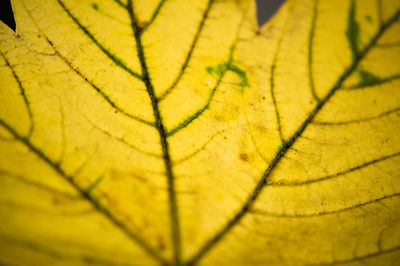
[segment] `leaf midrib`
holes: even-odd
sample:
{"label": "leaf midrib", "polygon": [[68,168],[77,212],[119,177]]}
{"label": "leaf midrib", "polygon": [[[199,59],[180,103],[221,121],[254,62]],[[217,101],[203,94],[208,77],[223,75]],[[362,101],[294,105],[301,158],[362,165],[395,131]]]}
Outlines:
{"label": "leaf midrib", "polygon": [[135,17],[132,0],[128,0],[127,5],[127,9],[130,17],[132,30],[136,41],[136,48],[141,66],[143,78],[147,92],[150,98],[154,115],[156,128],[159,134],[162,150],[163,159],[165,167],[165,173],[167,178],[169,206],[172,246],[173,244],[173,263],[179,266],[181,258],[181,236],[177,203],[175,187],[175,177],[173,171],[169,148],[169,144],[167,140],[167,134],[160,111],[157,98],[155,94],[153,85],[149,73],[142,43],[140,31]]}
{"label": "leaf midrib", "polygon": [[[133,8],[133,2],[129,0],[126,5],[119,1],[115,0],[118,4],[128,12],[131,20],[131,25],[136,44],[136,48],[142,69],[142,76],[130,69],[118,58],[107,50],[94,36],[86,27],[82,25],[79,21],[69,10],[61,0],[57,0],[61,7],[74,22],[96,45],[104,53],[117,65],[135,77],[141,80],[146,86],[147,91],[151,100],[155,119],[154,124],[134,117],[129,117],[154,127],[159,132],[168,183],[168,190],[170,205],[170,210],[172,238],[174,254],[174,264],[180,265],[180,253],[181,255],[179,221],[177,211],[176,195],[174,183],[174,175],[172,171],[172,164],[167,139],[168,135],[164,126],[158,104],[161,99],[157,98],[154,92],[147,66],[141,41],[141,35],[147,27],[141,29],[136,23]],[[148,252],[148,254],[163,264],[169,264],[169,262],[159,254],[156,250],[137,234],[129,230],[124,223],[120,221],[106,208],[90,195],[88,191],[80,187],[71,176],[66,175],[58,163],[54,162],[42,151],[30,142],[29,138],[22,136],[4,121],[0,119],[0,124],[10,131],[13,136],[24,144],[59,173],[63,177],[86,199],[101,213],[105,215],[112,222]],[[95,89],[114,108],[119,112],[123,111],[113,102],[95,85],[89,80],[77,69],[57,51],[52,42],[46,36],[46,40],[60,58],[73,70]],[[193,51],[203,27],[204,23],[213,1],[209,0],[207,7],[200,24],[199,28],[190,48],[185,60],[187,66]],[[151,23],[153,22],[166,0],[161,0],[157,8],[152,17]],[[178,82],[183,73],[185,68],[182,68],[174,84]],[[123,112],[124,116],[129,114]]]}

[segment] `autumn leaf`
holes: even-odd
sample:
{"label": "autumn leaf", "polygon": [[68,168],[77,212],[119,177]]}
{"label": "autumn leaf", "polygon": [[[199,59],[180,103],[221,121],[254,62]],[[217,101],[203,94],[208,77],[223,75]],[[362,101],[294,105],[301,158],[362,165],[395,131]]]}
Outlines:
{"label": "autumn leaf", "polygon": [[324,265],[328,264],[369,265],[396,265],[400,259],[400,63],[400,2],[396,0],[291,0],[286,2],[272,19],[259,29],[256,22],[255,2],[251,0],[154,0],[150,1],[128,0],[12,0],[17,26],[16,33],[0,23],[0,262],[9,265]]}

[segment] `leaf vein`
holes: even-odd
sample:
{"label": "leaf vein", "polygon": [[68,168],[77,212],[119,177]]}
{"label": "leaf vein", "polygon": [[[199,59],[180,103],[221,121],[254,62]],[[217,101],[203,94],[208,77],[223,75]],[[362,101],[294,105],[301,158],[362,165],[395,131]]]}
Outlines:
{"label": "leaf vein", "polygon": [[17,83],[22,97],[25,105],[27,109],[30,122],[30,124],[27,136],[29,138],[31,135],[34,129],[33,115],[30,104],[27,97],[26,92],[26,90],[23,85],[22,82],[16,72],[15,69],[10,63],[3,52],[1,51],[0,50],[0,54],[5,62],[8,68],[10,69],[13,76]]}
{"label": "leaf vein", "polygon": [[132,0],[128,0],[128,12],[130,17],[133,34],[136,41],[136,47],[143,74],[143,80],[146,86],[147,91],[150,98],[155,119],[155,125],[159,134],[165,168],[165,173],[167,178],[168,190],[168,197],[170,208],[169,212],[170,216],[171,236],[173,247],[174,264],[180,265],[181,249],[181,237],[178,210],[175,187],[175,177],[173,172],[169,149],[169,144],[167,140],[167,135],[159,108],[157,99],[155,95],[154,88],[149,74],[139,29],[135,16],[133,8]]}
{"label": "leaf vein", "polygon": [[82,24],[79,21],[71,12],[65,5],[61,0],[57,0],[60,5],[65,12],[90,40],[104,53],[107,57],[111,59],[113,63],[130,74],[134,77],[140,80],[143,80],[142,76],[131,69],[126,65],[122,59],[113,54],[99,42],[91,32]]}
{"label": "leaf vein", "polygon": [[400,107],[398,107],[393,109],[392,109],[377,115],[365,118],[349,120],[345,121],[334,122],[324,121],[313,121],[312,123],[316,125],[323,126],[328,126],[345,125],[357,123],[366,122],[378,119],[400,111]]}
{"label": "leaf vein", "polygon": [[0,125],[10,132],[13,136],[46,163],[57,173],[67,181],[80,195],[83,199],[87,200],[99,214],[101,214],[118,228],[128,237],[138,244],[141,247],[151,256],[155,259],[164,264],[167,264],[165,259],[160,256],[145,240],[135,233],[128,229],[128,227],[118,219],[104,206],[98,201],[92,197],[83,189],[76,182],[73,177],[66,174],[62,168],[48,157],[47,155],[33,144],[26,138],[21,136],[9,125],[4,121],[0,118]]}
{"label": "leaf vein", "polygon": [[252,193],[240,209],[215,235],[208,239],[194,255],[187,260],[186,264],[191,265],[195,264],[214,246],[236,225],[240,222],[243,217],[250,211],[251,207],[261,193],[263,187],[267,184],[267,180],[271,173],[275,168],[275,167],[293,145],[298,138],[305,130],[325,104],[330,100],[337,90],[341,87],[343,83],[357,67],[361,61],[376,43],[381,36],[398,18],[400,14],[400,10],[397,10],[391,18],[386,21],[370,41],[354,58],[354,60],[338,79],[326,96],[317,104],[306,119],[288,141],[284,142],[260,179]]}
{"label": "leaf vein", "polygon": [[393,158],[397,156],[400,156],[400,152],[395,153],[371,160],[359,165],[347,169],[343,171],[338,172],[334,174],[328,175],[314,179],[304,181],[296,182],[267,182],[267,185],[272,186],[302,186],[327,180],[348,174],[348,173],[353,172],[371,165]]}
{"label": "leaf vein", "polygon": [[119,113],[120,113],[125,116],[142,123],[150,126],[154,127],[154,122],[150,122],[139,117],[133,115],[125,111],[110,98],[104,91],[104,90],[99,87],[92,81],[85,76],[81,71],[74,67],[70,61],[58,51],[54,45],[48,38],[47,36],[43,34],[49,44],[53,49],[57,56],[62,60],[63,60],[66,65],[79,76],[99,94],[109,105]]}
{"label": "leaf vein", "polygon": [[193,53],[202,31],[204,27],[205,22],[211,9],[212,4],[214,0],[209,0],[198,28],[197,29],[196,33],[192,41],[191,45],[187,54],[184,62],[180,69],[180,71],[178,75],[173,82],[157,100],[160,101],[164,100],[172,91],[177,85],[181,79],[186,70]]}
{"label": "leaf vein", "polygon": [[319,217],[321,216],[333,214],[340,213],[352,210],[368,205],[382,201],[386,199],[392,198],[400,196],[400,193],[394,193],[389,195],[388,195],[372,200],[354,205],[342,208],[329,211],[323,211],[315,213],[307,213],[303,214],[297,213],[293,214],[277,213],[270,212],[259,209],[254,209],[249,212],[259,215],[275,217],[280,218],[302,218]]}

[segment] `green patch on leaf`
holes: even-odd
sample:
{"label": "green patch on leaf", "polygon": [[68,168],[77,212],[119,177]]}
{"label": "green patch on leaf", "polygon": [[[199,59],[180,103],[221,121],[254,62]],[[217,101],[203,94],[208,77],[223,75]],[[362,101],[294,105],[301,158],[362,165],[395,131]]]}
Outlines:
{"label": "green patch on leaf", "polygon": [[231,64],[229,70],[230,70],[235,73],[239,76],[241,80],[237,85],[240,93],[242,94],[244,93],[244,89],[245,87],[249,87],[249,85],[246,73],[241,69],[235,65]]}
{"label": "green patch on leaf", "polygon": [[355,59],[358,55],[359,53],[360,39],[360,27],[357,21],[356,20],[356,7],[355,2],[356,1],[352,0],[350,4],[350,8],[349,9],[347,27],[346,32],[346,36],[348,40],[349,47],[351,51],[352,55],[352,60],[355,61]]}
{"label": "green patch on leaf", "polygon": [[380,78],[369,72],[364,70],[360,70],[358,73],[359,77],[359,81],[358,86],[369,86],[380,82],[381,80]]}
{"label": "green patch on leaf", "polygon": [[283,144],[279,144],[276,148],[276,153],[280,153],[284,146]]}
{"label": "green patch on leaf", "polygon": [[243,94],[246,87],[249,87],[249,84],[247,76],[245,71],[241,69],[237,66],[232,63],[221,63],[214,67],[208,66],[206,69],[207,72],[216,79],[218,80],[222,78],[222,77],[226,72],[227,71],[231,71],[236,74],[237,74],[240,79],[240,82],[236,84],[234,88],[240,93]]}
{"label": "green patch on leaf", "polygon": [[100,9],[99,8],[98,4],[96,3],[92,3],[92,8],[96,10]]}
{"label": "green patch on leaf", "polygon": [[224,73],[226,72],[227,68],[227,64],[225,63],[221,63],[214,67],[208,66],[206,69],[207,72],[216,79],[217,79],[221,78]]}
{"label": "green patch on leaf", "polygon": [[86,190],[86,191],[89,195],[101,182],[103,180],[103,176],[99,176],[96,180],[91,183]]}

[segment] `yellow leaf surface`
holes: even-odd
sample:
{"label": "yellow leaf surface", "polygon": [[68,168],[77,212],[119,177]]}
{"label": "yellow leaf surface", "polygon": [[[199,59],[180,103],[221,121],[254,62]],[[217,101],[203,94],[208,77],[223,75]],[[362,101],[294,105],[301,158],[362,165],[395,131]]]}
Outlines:
{"label": "yellow leaf surface", "polygon": [[254,0],[90,0],[12,0],[17,26],[16,34],[0,23],[0,262],[12,265],[321,265],[329,264],[370,265],[396,265],[400,260],[400,0],[288,0],[268,23],[258,30]]}

